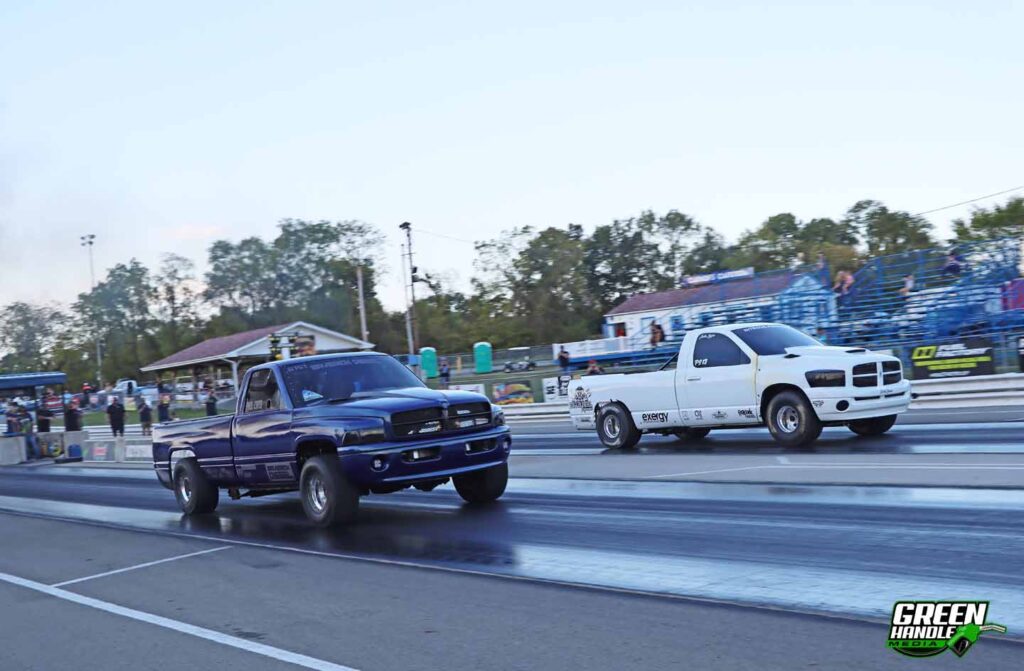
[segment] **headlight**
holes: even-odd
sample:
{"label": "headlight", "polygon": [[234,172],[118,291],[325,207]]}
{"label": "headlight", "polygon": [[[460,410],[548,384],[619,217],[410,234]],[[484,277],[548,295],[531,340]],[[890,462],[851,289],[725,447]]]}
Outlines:
{"label": "headlight", "polygon": [[503,409],[499,406],[492,404],[491,408],[492,414],[492,422],[494,426],[505,426],[505,418]]}
{"label": "headlight", "polygon": [[342,442],[342,446],[362,445],[383,442],[385,438],[384,420],[374,419],[362,419],[353,422],[351,428],[347,428],[344,432]]}
{"label": "headlight", "polygon": [[844,387],[846,383],[845,371],[841,370],[816,370],[805,373],[806,379],[810,387]]}

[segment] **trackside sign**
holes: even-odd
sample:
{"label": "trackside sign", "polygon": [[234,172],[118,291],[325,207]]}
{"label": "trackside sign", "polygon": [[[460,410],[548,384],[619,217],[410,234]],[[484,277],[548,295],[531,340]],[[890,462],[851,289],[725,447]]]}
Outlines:
{"label": "trackside sign", "polygon": [[994,374],[993,343],[988,338],[970,338],[959,342],[930,345],[920,345],[911,349],[911,358],[915,379],[960,377],[980,375],[989,375]]}

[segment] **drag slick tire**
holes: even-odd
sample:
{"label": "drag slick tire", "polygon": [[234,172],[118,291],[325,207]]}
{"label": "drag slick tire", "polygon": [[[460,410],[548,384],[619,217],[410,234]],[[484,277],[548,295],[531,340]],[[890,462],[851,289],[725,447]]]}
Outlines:
{"label": "drag slick tire", "polygon": [[219,490],[206,476],[195,458],[187,458],[178,462],[174,469],[172,477],[173,491],[180,507],[185,515],[204,514],[213,512],[217,506],[219,498]]}
{"label": "drag slick tire", "polygon": [[850,421],[847,425],[850,430],[861,436],[877,436],[886,433],[895,423],[897,419],[897,414],[880,417]]}
{"label": "drag slick tire", "polygon": [[802,394],[796,391],[782,391],[771,398],[767,407],[767,424],[773,438],[780,444],[791,447],[805,446],[815,441],[822,431],[822,424],[808,401]]}
{"label": "drag slick tire", "polygon": [[304,463],[300,476],[300,492],[303,509],[308,519],[318,526],[323,527],[349,523],[355,520],[359,506],[359,492],[351,485],[343,474],[336,454],[313,456]]}
{"label": "drag slick tire", "polygon": [[490,503],[498,499],[505,491],[508,479],[508,467],[506,462],[500,465],[459,475],[453,478],[455,487],[458,493],[467,503],[474,504]]}
{"label": "drag slick tire", "polygon": [[678,439],[686,441],[696,441],[705,438],[710,432],[711,428],[693,427],[684,428],[673,431],[673,433]]}
{"label": "drag slick tire", "polygon": [[617,403],[613,403],[604,407],[599,411],[597,419],[597,430],[598,436],[603,445],[608,448],[626,450],[634,448],[641,438],[641,433],[636,427],[630,415],[623,406]]}

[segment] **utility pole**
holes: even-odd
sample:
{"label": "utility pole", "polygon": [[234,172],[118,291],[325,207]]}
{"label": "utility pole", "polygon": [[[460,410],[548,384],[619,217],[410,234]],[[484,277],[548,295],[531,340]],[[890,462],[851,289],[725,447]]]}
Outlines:
{"label": "utility pole", "polygon": [[363,272],[362,264],[361,263],[356,266],[358,297],[358,305],[359,309],[362,340],[368,342],[369,336],[367,325],[366,310],[364,293]]}
{"label": "utility pole", "polygon": [[415,284],[419,279],[417,272],[417,268],[414,264],[411,235],[411,228],[412,226],[410,222],[403,222],[399,228],[405,231],[407,240],[406,245],[406,249],[410,274],[409,281],[410,302],[409,303],[409,319],[412,335],[410,340],[411,344],[411,349],[415,350],[418,343],[418,326],[415,311]]}
{"label": "utility pole", "polygon": [[[81,245],[88,248],[91,289],[93,292],[96,286],[95,279],[93,251],[93,247],[96,236],[94,234],[80,235]],[[98,389],[102,389],[102,356],[100,339],[99,334],[99,326],[95,324],[96,364],[96,380]]]}
{"label": "utility pole", "polygon": [[404,297],[407,303],[407,308],[405,316],[406,331],[408,346],[408,352],[410,357],[415,357],[415,349],[412,326],[408,289],[409,285],[406,270],[406,246],[403,242],[401,246],[402,252],[402,261],[400,265],[402,269]]}

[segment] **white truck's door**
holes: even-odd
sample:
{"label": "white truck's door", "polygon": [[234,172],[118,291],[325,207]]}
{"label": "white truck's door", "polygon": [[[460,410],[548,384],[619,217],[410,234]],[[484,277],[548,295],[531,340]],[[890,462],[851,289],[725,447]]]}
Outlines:
{"label": "white truck's door", "polygon": [[736,341],[727,334],[710,332],[697,334],[692,345],[683,349],[677,372],[677,379],[683,382],[677,388],[677,394],[684,423],[695,426],[753,424],[758,422],[755,389],[755,366],[752,359]]}

